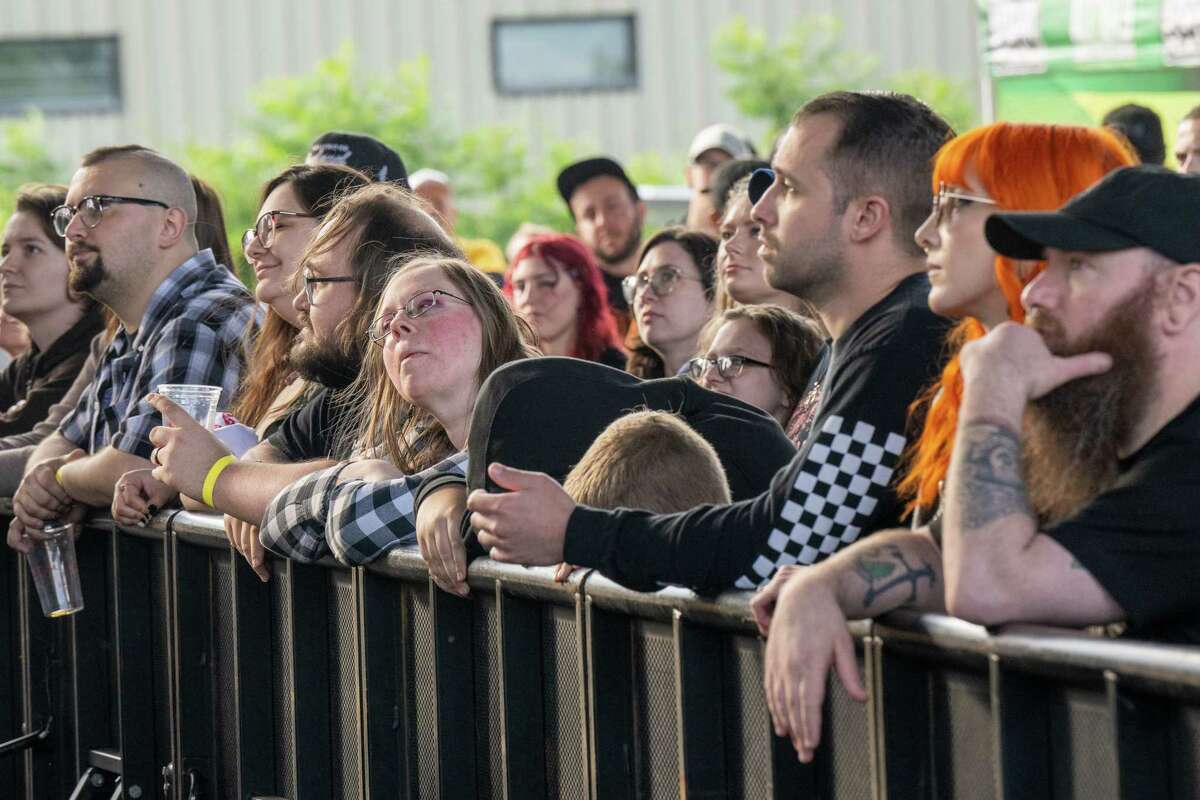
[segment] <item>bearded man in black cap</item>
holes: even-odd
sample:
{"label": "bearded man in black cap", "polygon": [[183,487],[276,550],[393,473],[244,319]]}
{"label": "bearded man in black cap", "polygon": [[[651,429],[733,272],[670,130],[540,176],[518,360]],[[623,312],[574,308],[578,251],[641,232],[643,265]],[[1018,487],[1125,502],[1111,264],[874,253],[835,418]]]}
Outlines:
{"label": "bearded man in black cap", "polygon": [[[1011,259],[1047,260],[1047,269],[1024,289],[1027,324],[1004,323],[961,351],[964,392],[945,491],[943,523],[926,532],[895,531],[854,544],[815,568],[779,575],[752,603],[760,629],[768,636],[765,683],[777,734],[791,736],[804,761],[810,759],[820,737],[820,711],[828,672],[834,668],[853,697],[865,697],[844,620],[905,607],[949,613],[985,625],[1022,622],[1077,626],[1123,623],[1131,637],[1200,644],[1200,611],[1195,576],[1200,569],[1200,336],[1200,178],[1145,165],[1117,170],[1054,213],[996,213],[984,228],[990,247]],[[928,534],[938,540],[940,559],[929,557]]]}
{"label": "bearded man in black cap", "polygon": [[574,220],[578,237],[594,254],[602,270],[608,293],[609,305],[617,316],[622,335],[627,331],[630,314],[621,287],[621,279],[635,272],[646,209],[639,197],[636,187],[616,161],[605,157],[594,157],[575,162],[563,169],[557,179],[557,187]]}

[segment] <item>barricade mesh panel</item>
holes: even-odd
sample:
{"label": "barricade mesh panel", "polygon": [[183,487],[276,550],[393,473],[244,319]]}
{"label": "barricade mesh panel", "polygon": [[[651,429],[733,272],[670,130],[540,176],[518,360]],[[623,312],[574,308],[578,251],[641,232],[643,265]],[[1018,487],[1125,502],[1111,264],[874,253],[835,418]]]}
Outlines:
{"label": "barricade mesh panel", "polygon": [[[871,728],[866,704],[857,702],[848,696],[837,677],[831,672],[827,689],[825,713],[829,715],[830,724],[827,728],[831,741],[822,743],[822,747],[828,746],[829,760],[832,770],[831,782],[833,789],[832,796],[842,800],[852,798],[870,799],[873,794],[870,761],[870,746]],[[865,671],[861,653],[857,653],[856,661],[860,677],[864,676]]]}
{"label": "barricade mesh panel", "polygon": [[730,636],[725,640],[723,678],[726,762],[727,796],[731,798],[766,798],[771,794],[771,731],[769,713],[762,688],[762,670],[761,647],[757,639]]}
{"label": "barricade mesh panel", "polygon": [[214,686],[216,706],[216,728],[218,765],[215,771],[218,783],[216,795],[222,797],[233,796],[236,790],[238,735],[236,712],[236,694],[234,612],[232,592],[233,563],[227,551],[213,551],[210,558],[214,579],[212,605],[213,613],[213,658],[215,667]]}
{"label": "barricade mesh panel", "polygon": [[361,725],[358,706],[358,654],[356,600],[353,574],[348,571],[329,571],[331,586],[329,595],[328,620],[330,641],[329,656],[329,691],[333,693],[330,704],[333,715],[331,722],[331,748],[336,757],[332,766],[334,791],[340,791],[343,798],[358,798],[362,782],[360,753],[361,745]]}
{"label": "barricade mesh panel", "polygon": [[[164,545],[162,540],[138,540],[145,547],[149,576],[148,586],[151,615],[155,744],[155,755],[159,764],[165,764],[171,761],[171,740],[170,677],[168,629],[169,622],[166,604],[166,573],[163,562]],[[122,568],[127,569],[132,565],[125,564]]]}
{"label": "barricade mesh panel", "polygon": [[[984,797],[993,791],[994,777],[992,747],[990,689],[987,676],[960,672],[932,672],[933,709],[935,730],[935,750],[938,766],[939,795],[950,797]],[[930,670],[937,668],[931,663]]]}
{"label": "barricade mesh panel", "polygon": [[578,634],[573,607],[551,606],[543,608],[543,662],[545,755],[547,790],[551,795],[563,798],[585,798],[588,791],[588,778],[583,753],[584,722],[580,707],[581,676],[579,671]]}
{"label": "barricade mesh panel", "polygon": [[1200,708],[1190,708],[1179,714],[1172,735],[1174,771],[1172,789],[1177,797],[1200,799]]}
{"label": "barricade mesh panel", "polygon": [[1116,773],[1116,748],[1113,739],[1114,727],[1103,693],[1069,689],[1061,694],[1061,705],[1056,702],[1051,713],[1052,746],[1056,749],[1051,759],[1055,773],[1055,797],[1087,799],[1118,796]]}
{"label": "barricade mesh panel", "polygon": [[433,617],[428,595],[423,586],[413,586],[406,594],[409,604],[407,641],[406,658],[411,659],[407,671],[409,677],[407,704],[410,710],[410,720],[415,717],[415,725],[409,724],[409,764],[415,766],[417,780],[413,790],[418,798],[436,797],[438,793],[437,754],[437,735]]}
{"label": "barricade mesh panel", "polygon": [[280,794],[289,797],[295,797],[297,793],[294,778],[296,772],[294,730],[294,710],[291,694],[291,688],[294,682],[294,669],[291,646],[293,629],[292,610],[288,598],[290,583],[286,561],[279,559],[268,559],[266,563],[272,566],[273,572],[270,582],[272,613],[271,617],[273,673],[274,677],[273,694],[276,771],[276,783]]}
{"label": "barricade mesh panel", "polygon": [[[499,682],[500,646],[498,631],[497,605],[493,593],[478,593],[473,608],[475,715],[476,755],[477,763],[476,777],[479,797],[499,797],[503,795],[502,701]],[[485,697],[487,702],[480,702]]]}
{"label": "barricade mesh panel", "polygon": [[635,775],[638,796],[651,798],[677,798],[680,792],[676,714],[673,637],[672,628],[667,623],[635,622],[632,650],[634,695]]}

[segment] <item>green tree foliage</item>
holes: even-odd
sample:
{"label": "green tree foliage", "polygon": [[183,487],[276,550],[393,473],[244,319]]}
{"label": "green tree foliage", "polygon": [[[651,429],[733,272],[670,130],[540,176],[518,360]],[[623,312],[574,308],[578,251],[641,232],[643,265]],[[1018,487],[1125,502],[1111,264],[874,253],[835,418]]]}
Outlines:
{"label": "green tree foliage", "polygon": [[37,111],[31,111],[24,117],[0,123],[0,225],[10,215],[17,189],[23,184],[30,182],[65,181],[67,177],[65,167],[54,160],[45,145],[45,129],[43,117]]}
{"label": "green tree foliage", "polygon": [[744,116],[765,121],[770,127],[772,135],[786,127],[795,111],[810,99],[828,91],[858,87],[876,70],[876,60],[871,55],[844,49],[840,22],[832,15],[814,15],[797,22],[774,44],[766,31],[751,29],[744,17],[738,16],[720,28],[714,38],[712,50],[715,63],[730,79],[726,94]]}
{"label": "green tree foliage", "polygon": [[712,49],[715,62],[728,78],[727,96],[745,117],[764,121],[769,129],[769,140],[786,127],[795,111],[811,99],[825,92],[843,89],[882,88],[909,93],[923,100],[940,113],[959,131],[976,124],[977,114],[969,87],[932,71],[918,70],[897,74],[886,80],[878,76],[878,61],[875,56],[844,47],[840,20],[830,15],[814,15],[798,21],[775,40],[764,31],[751,28],[743,17],[736,17],[720,28],[713,40]]}

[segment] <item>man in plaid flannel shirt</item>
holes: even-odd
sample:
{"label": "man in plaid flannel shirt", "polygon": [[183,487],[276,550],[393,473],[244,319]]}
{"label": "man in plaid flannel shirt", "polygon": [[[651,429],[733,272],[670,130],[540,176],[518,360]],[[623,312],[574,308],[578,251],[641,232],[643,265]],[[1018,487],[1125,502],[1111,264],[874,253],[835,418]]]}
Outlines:
{"label": "man in plaid flannel shirt", "polygon": [[71,290],[92,296],[116,314],[120,324],[78,406],[30,456],[26,474],[14,497],[15,517],[8,542],[23,550],[27,531],[39,529],[46,519],[81,516],[86,506],[109,506],[116,481],[127,471],[147,467],[153,448],[147,434],[161,421],[158,413],[143,400],[159,384],[180,383],[221,386],[221,404],[228,403],[239,382],[243,361],[241,342],[256,315],[249,292],[207,249],[198,252],[193,227],[197,201],[187,173],[172,161],[149,149],[132,145],[99,149],[85,156],[72,180],[64,206],[55,211],[55,224],[65,233]]}

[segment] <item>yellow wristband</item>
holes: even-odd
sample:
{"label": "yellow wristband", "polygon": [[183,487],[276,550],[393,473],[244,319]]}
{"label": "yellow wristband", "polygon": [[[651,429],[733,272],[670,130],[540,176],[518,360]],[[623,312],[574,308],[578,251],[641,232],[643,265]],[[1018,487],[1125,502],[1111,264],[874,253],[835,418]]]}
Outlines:
{"label": "yellow wristband", "polygon": [[61,486],[65,486],[62,476],[62,471],[65,465],[58,468],[55,473],[56,482]]}
{"label": "yellow wristband", "polygon": [[217,460],[210,468],[206,476],[203,484],[202,497],[203,502],[210,507],[214,507],[213,493],[217,479],[224,470],[227,467],[236,460],[235,455],[229,454]]}

